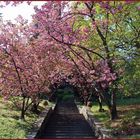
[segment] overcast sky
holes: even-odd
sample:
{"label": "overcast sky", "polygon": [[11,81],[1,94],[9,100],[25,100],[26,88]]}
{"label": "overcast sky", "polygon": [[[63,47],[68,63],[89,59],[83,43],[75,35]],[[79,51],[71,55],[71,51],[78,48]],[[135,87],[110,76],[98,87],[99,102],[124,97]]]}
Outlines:
{"label": "overcast sky", "polygon": [[3,8],[0,8],[0,13],[2,13],[2,16],[4,20],[10,20],[14,21],[15,18],[19,15],[21,15],[26,19],[30,21],[31,21],[32,18],[31,17],[32,14],[34,14],[34,8],[33,8],[36,4],[39,8],[44,3],[46,2],[40,1],[35,1],[30,4],[32,5],[29,5],[26,3],[25,2],[16,6],[17,7],[9,5]]}

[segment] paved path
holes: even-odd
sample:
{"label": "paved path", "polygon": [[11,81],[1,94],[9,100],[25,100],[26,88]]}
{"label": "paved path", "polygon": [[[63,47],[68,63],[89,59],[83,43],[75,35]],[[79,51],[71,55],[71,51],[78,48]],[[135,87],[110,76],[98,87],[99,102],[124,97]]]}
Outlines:
{"label": "paved path", "polygon": [[44,132],[40,138],[95,138],[95,135],[91,128],[87,122],[82,114],[79,114],[77,107],[74,102],[59,102],[57,105],[55,112],[52,115],[48,123],[47,124],[45,129]]}

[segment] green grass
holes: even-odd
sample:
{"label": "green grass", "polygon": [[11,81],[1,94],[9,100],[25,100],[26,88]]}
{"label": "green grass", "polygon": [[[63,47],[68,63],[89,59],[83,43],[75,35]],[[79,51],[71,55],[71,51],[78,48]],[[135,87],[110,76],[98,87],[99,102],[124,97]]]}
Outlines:
{"label": "green grass", "polygon": [[97,103],[93,103],[93,105],[91,109],[91,111],[92,111],[94,116],[97,118],[98,118],[99,121],[101,121],[105,122],[109,120],[109,116],[108,109],[106,105],[103,105],[103,110],[104,108],[105,112],[99,112],[99,107]]}
{"label": "green grass", "polygon": [[[11,101],[5,101],[1,99],[0,100],[0,138],[26,138],[27,135],[29,131],[32,128],[33,124],[37,118],[38,116],[30,112],[27,112],[25,119],[25,121],[23,121],[19,119],[20,113],[20,111],[16,109],[13,105]],[[43,104],[42,103],[41,108],[44,108]]]}

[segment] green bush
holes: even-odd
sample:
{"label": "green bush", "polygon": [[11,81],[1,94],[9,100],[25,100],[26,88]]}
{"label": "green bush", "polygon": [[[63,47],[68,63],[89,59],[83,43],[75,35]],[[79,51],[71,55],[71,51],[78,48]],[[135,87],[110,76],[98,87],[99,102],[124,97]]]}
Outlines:
{"label": "green bush", "polygon": [[64,95],[62,99],[63,100],[67,100],[74,97],[75,96],[71,95],[67,94],[68,95]]}
{"label": "green bush", "polygon": [[65,88],[67,89],[58,89],[57,94],[57,98],[63,100],[67,100],[74,97],[74,96],[71,89]]}

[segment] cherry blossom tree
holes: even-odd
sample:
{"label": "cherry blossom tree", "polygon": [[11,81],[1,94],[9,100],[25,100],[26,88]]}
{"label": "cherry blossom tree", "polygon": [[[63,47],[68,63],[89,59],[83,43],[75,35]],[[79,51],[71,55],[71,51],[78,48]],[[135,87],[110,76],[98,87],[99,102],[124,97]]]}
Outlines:
{"label": "cherry blossom tree", "polygon": [[21,118],[24,119],[24,116],[26,111],[32,103],[35,103],[39,97],[38,97],[40,92],[48,92],[48,89],[46,85],[48,84],[46,76],[45,76],[47,71],[44,69],[43,65],[45,65],[44,61],[39,57],[34,48],[34,46],[29,43],[28,37],[30,37],[30,33],[28,31],[29,29],[27,23],[22,18],[22,17],[17,18],[18,22],[16,25],[11,23],[12,22],[4,23],[1,27],[1,35],[0,33],[1,38],[0,42],[1,64],[1,89],[2,93],[5,98],[9,98],[12,96],[20,96],[22,97]]}

